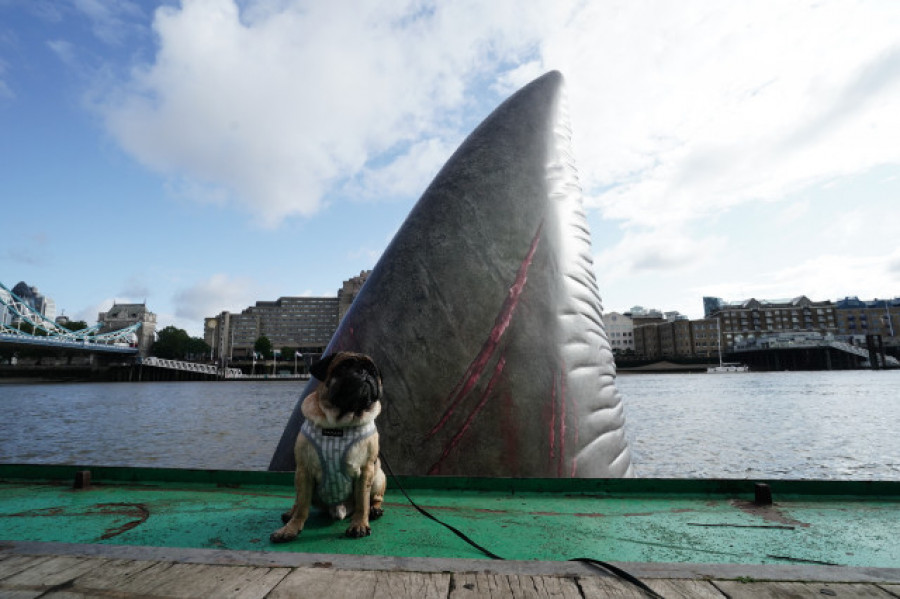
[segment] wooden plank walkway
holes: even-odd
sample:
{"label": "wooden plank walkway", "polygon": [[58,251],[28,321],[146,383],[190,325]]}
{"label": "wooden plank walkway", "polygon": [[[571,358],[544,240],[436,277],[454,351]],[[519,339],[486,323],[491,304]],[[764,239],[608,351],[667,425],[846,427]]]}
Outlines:
{"label": "wooden plank walkway", "polygon": [[[291,567],[237,564],[207,564],[160,560],[70,555],[26,555],[0,552],[0,599],[71,599],[88,597],[109,598],[185,598],[204,597],[254,599],[299,598],[404,599],[547,598],[570,599],[595,598],[640,599],[646,595],[627,582],[603,575],[561,575],[454,571],[356,570],[335,568],[329,563]],[[820,598],[826,597],[900,599],[900,584],[888,583],[729,580],[712,578],[694,579],[648,579],[644,582],[667,599]]]}

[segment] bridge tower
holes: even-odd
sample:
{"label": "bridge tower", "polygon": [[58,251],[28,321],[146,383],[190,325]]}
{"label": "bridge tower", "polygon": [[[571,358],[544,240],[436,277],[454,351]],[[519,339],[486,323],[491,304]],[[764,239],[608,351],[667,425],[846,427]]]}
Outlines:
{"label": "bridge tower", "polygon": [[99,313],[98,321],[102,326],[99,333],[104,333],[125,328],[139,322],[141,326],[136,333],[138,337],[137,343],[139,356],[144,357],[149,356],[152,345],[155,339],[156,315],[148,310],[145,304],[114,304],[109,311]]}

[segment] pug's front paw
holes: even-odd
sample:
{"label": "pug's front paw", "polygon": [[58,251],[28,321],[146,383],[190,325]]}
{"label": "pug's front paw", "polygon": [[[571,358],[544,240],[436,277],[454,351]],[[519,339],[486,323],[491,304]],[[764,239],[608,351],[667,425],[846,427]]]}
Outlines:
{"label": "pug's front paw", "polygon": [[346,536],[352,538],[360,538],[371,535],[371,529],[368,525],[364,524],[354,524],[347,528],[346,532]]}
{"label": "pug's front paw", "polygon": [[270,535],[270,543],[283,543],[295,540],[299,536],[299,531],[290,530],[287,526],[277,530]]}

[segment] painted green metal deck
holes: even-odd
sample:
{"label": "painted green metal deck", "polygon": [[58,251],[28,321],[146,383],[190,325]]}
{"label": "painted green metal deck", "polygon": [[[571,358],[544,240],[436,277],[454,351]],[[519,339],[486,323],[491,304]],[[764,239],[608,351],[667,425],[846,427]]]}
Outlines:
{"label": "painted green metal deck", "polygon": [[[900,569],[900,482],[769,481],[775,505],[754,506],[752,481],[621,479],[476,479],[404,476],[399,480],[416,502],[437,517],[466,533],[475,541],[507,559],[561,561],[581,557],[620,562],[731,564],[812,564],[884,569]],[[75,466],[0,465],[0,540],[132,546],[404,557],[481,559],[485,556],[446,529],[419,514],[389,481],[384,517],[374,522],[372,536],[358,540],[344,538],[345,524],[314,513],[297,542],[272,546],[267,536],[280,525],[280,514],[292,504],[292,476],[286,473],[114,468],[91,468],[91,487],[74,490]]]}

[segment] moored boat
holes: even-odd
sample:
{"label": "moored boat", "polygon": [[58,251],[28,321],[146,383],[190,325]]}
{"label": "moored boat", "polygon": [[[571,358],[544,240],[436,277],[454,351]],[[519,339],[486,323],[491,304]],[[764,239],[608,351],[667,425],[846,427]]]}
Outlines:
{"label": "moored boat", "polygon": [[716,318],[717,334],[717,341],[719,365],[710,367],[707,369],[707,373],[736,373],[749,372],[749,367],[739,363],[729,363],[723,362],[723,357],[721,343],[721,332],[720,319]]}
{"label": "moored boat", "polygon": [[749,372],[749,367],[739,363],[728,363],[720,362],[719,366],[714,366],[707,368],[707,373],[732,373]]}

